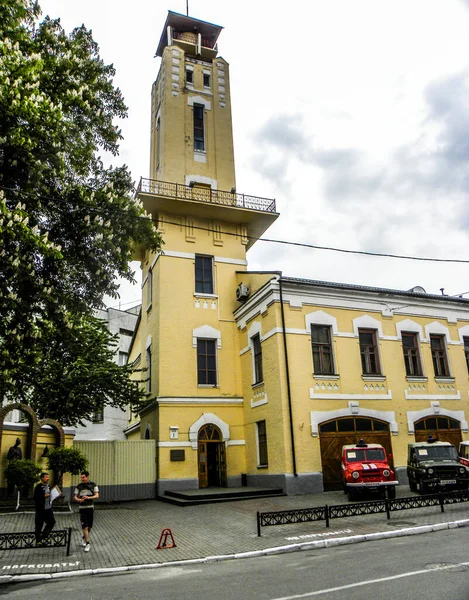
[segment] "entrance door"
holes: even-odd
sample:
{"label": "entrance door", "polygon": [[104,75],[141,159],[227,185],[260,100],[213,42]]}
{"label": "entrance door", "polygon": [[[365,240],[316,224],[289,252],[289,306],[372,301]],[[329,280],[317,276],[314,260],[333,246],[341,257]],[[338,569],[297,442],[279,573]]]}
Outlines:
{"label": "entrance door", "polygon": [[460,422],[451,418],[443,416],[434,416],[432,417],[427,417],[415,422],[414,426],[416,442],[426,442],[430,435],[439,441],[449,442],[459,449],[459,444],[462,440],[462,436],[460,426]]}
{"label": "entrance door", "polygon": [[198,437],[198,462],[199,488],[214,487],[226,487],[226,458],[225,447],[220,430],[214,424],[208,424],[200,429]]}
{"label": "entrance door", "polygon": [[[391,453],[391,442],[388,423],[374,419],[363,417],[347,417],[322,423],[319,428],[323,481],[325,491],[342,489],[341,452],[342,446],[357,443],[361,437],[368,443],[375,443],[380,444],[385,448],[388,458]],[[392,456],[389,462],[392,468]]]}

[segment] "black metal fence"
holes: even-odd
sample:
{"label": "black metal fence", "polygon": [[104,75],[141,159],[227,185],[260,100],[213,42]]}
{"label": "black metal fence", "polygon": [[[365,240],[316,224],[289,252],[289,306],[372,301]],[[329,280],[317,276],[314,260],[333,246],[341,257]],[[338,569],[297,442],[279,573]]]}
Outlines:
{"label": "black metal fence", "polygon": [[388,520],[391,512],[434,506],[440,506],[443,513],[445,504],[455,504],[469,501],[469,490],[464,490],[441,492],[435,494],[394,499],[382,499],[374,501],[328,506],[291,510],[268,512],[257,512],[257,534],[261,537],[261,527],[319,521],[325,521],[326,527],[329,527],[331,519],[381,513],[386,513]]}
{"label": "black metal fence", "polygon": [[0,550],[7,550],[45,548],[66,547],[67,551],[65,555],[69,556],[70,552],[71,535],[72,527],[64,530],[54,530],[44,539],[38,544],[36,542],[35,532],[26,532],[0,533]]}
{"label": "black metal fence", "polygon": [[274,199],[265,198],[238,193],[234,191],[230,192],[208,188],[200,188],[164,181],[141,178],[136,194],[137,197],[139,193],[153,194],[165,197],[209,203],[229,206],[237,208],[242,208],[264,212],[275,213],[276,209],[276,203]]}

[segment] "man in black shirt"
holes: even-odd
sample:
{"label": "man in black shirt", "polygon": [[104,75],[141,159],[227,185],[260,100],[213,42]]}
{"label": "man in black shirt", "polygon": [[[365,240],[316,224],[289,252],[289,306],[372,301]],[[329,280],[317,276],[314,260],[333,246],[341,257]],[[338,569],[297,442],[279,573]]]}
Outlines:
{"label": "man in black shirt", "polygon": [[[40,476],[40,481],[36,486],[34,491],[35,511],[35,528],[36,544],[41,544],[43,540],[47,538],[50,532],[53,528],[56,522],[53,513],[50,500],[49,473],[43,472]],[[44,524],[46,526],[42,529]]]}

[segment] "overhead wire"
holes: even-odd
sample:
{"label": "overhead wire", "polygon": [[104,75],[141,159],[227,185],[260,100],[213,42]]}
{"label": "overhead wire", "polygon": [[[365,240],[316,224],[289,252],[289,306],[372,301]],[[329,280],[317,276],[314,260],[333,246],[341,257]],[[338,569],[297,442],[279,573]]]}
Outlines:
{"label": "overhead wire", "polygon": [[[405,255],[358,250],[353,250],[342,248],[307,243],[253,236],[246,233],[233,232],[216,230],[207,226],[191,225],[191,228],[204,231],[231,236],[240,237],[240,235],[244,238],[257,241],[296,247],[325,251],[366,256],[425,262],[457,264],[469,264],[469,260],[461,259],[451,259]],[[118,212],[122,215],[128,218],[150,220],[157,225],[160,221],[152,217],[138,216],[129,215],[128,212],[121,210],[117,211],[111,207],[105,210],[75,201],[72,202],[61,198],[56,198],[25,192],[2,186],[0,188],[7,191],[12,191],[19,195],[30,196],[35,196],[43,200],[48,200],[61,203],[78,205],[97,214],[103,214],[109,217],[112,212]],[[172,225],[180,226],[182,224],[164,219],[164,223]]]}

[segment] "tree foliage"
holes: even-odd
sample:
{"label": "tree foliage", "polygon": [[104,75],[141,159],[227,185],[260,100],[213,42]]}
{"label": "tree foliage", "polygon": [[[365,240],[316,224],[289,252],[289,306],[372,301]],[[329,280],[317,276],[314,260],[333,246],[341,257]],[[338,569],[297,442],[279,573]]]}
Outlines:
{"label": "tree foliage", "polygon": [[29,488],[38,481],[41,469],[32,459],[19,459],[17,460],[9,461],[5,469],[5,476],[8,482],[20,488]]}
{"label": "tree foliage", "polygon": [[[116,370],[110,355],[105,353],[104,326],[91,319],[93,309],[102,307],[103,296],[117,297],[116,275],[132,282],[133,274],[129,262],[135,243],[159,250],[162,242],[141,204],[133,199],[133,182],[126,166],[104,167],[100,152],[117,156],[120,132],[114,121],[128,114],[120,90],[113,86],[114,67],[101,61],[98,46],[84,25],[67,35],[58,20],[45,19],[39,24],[40,8],[34,0],[1,0],[0,10],[0,313],[0,396],[28,401],[38,412],[71,424],[92,414],[91,405],[97,406],[101,401],[122,403],[123,399],[139,393],[135,387],[124,385],[125,370]],[[87,357],[93,335],[100,350]],[[99,376],[92,391],[84,382],[93,375]],[[71,401],[76,407],[85,402],[83,411],[67,412]],[[65,393],[65,386],[78,383],[78,387]],[[94,360],[104,361],[99,369]],[[61,371],[55,366],[60,358]],[[80,356],[79,344],[84,345]]]}
{"label": "tree foliage", "polygon": [[48,464],[50,469],[53,470],[56,484],[60,487],[62,486],[62,481],[64,473],[71,473],[72,475],[76,475],[83,471],[88,466],[88,461],[84,455],[77,448],[69,447],[56,447],[48,454]]}

